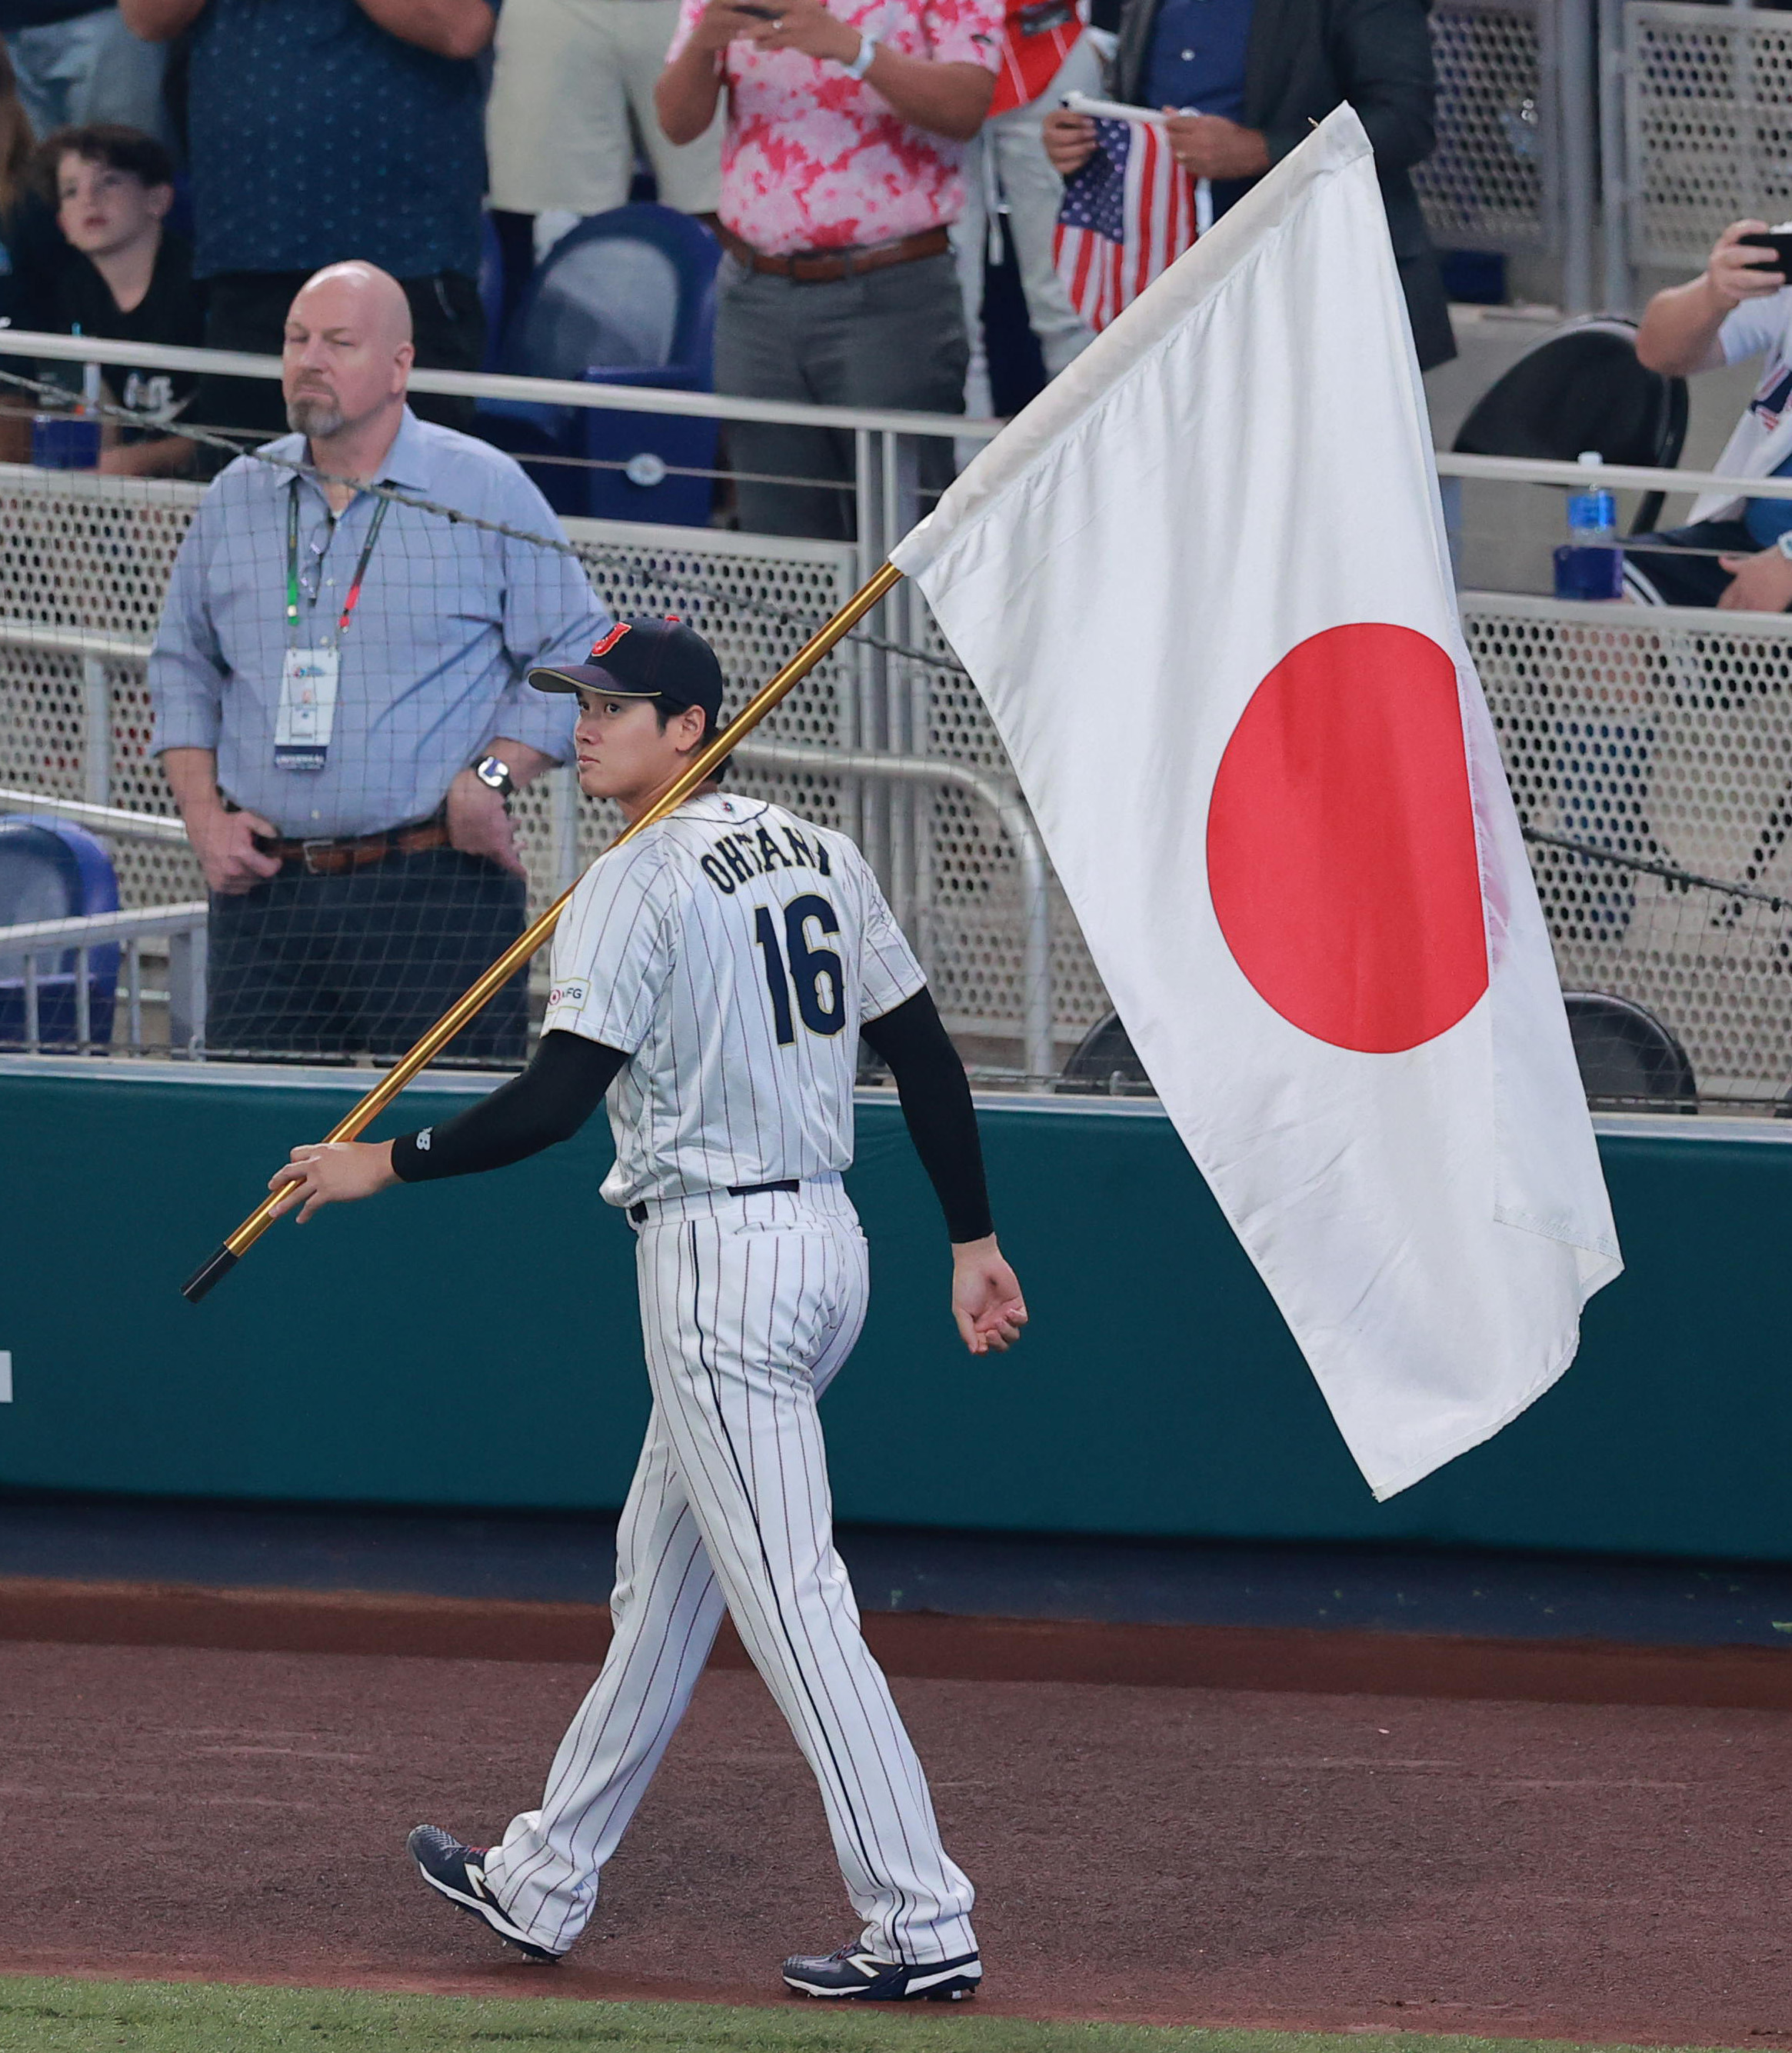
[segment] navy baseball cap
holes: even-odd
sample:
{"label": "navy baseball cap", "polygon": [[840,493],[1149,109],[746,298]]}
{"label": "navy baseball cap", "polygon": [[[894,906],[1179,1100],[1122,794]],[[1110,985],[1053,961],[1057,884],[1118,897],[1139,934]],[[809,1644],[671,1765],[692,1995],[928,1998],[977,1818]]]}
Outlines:
{"label": "navy baseball cap", "polygon": [[712,730],[720,724],[724,680],[713,649],[692,628],[673,617],[636,616],[619,621],[593,646],[586,663],[531,669],[527,681],[538,690],[568,693],[582,687],[613,697],[657,700],[672,708],[697,706],[707,711]]}

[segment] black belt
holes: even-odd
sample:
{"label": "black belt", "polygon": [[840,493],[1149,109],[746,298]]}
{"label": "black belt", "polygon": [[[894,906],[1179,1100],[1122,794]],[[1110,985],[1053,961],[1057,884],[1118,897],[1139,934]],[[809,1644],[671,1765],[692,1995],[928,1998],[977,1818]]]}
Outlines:
{"label": "black belt", "polygon": [[[747,1185],[727,1187],[727,1195],[739,1197],[768,1193],[796,1193],[801,1189],[800,1179],[791,1178]],[[628,1208],[628,1217],[633,1223],[640,1224],[647,1220],[649,1208],[647,1201],[640,1201]]]}

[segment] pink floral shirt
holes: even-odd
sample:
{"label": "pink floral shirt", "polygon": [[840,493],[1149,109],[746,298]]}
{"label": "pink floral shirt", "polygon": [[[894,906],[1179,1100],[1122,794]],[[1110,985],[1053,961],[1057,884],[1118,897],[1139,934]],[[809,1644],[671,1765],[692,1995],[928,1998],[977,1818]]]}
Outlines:
{"label": "pink floral shirt", "polygon": [[[742,239],[767,254],[870,245],[900,238],[954,222],[963,209],[963,145],[906,124],[871,85],[845,77],[842,65],[790,51],[767,52],[737,40],[722,55],[728,108],[722,153],[721,221]],[[994,72],[1000,60],[1005,0],[829,0],[829,11],[901,54],[938,61],[974,63]],[[668,61],[686,43],[705,0],[684,0]]]}

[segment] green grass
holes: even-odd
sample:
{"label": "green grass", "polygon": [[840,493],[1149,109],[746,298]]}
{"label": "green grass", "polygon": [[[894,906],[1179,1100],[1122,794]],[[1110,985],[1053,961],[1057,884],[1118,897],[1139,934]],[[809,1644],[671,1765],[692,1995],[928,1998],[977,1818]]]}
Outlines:
{"label": "green grass", "polygon": [[607,2049],[611,2053],[884,2053],[884,2049],[962,2049],[962,2053],[1562,2053],[1561,2043],[1351,2031],[1347,2036],[1154,2027],[1113,2024],[1045,2024],[974,2015],[968,2007],[849,2012],[547,2000],[503,2001],[313,1989],[0,1977],[0,2050],[10,2053],[257,2053],[400,2047],[453,2053],[458,2049]]}

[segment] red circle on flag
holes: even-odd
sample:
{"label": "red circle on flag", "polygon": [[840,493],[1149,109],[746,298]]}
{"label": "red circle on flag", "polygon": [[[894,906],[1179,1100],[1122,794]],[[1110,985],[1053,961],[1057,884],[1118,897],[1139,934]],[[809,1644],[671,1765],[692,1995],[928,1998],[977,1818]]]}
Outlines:
{"label": "red circle on flag", "polygon": [[1487,987],[1488,972],[1474,822],[1453,661],[1440,645],[1416,631],[1382,622],[1331,627],[1297,646],[1269,673],[1252,696],[1224,752],[1212,792],[1206,836],[1210,888],[1219,924],[1237,964],[1260,995],[1284,1019],[1323,1042],[1367,1054],[1402,1052],[1436,1038],[1465,1016]]}

